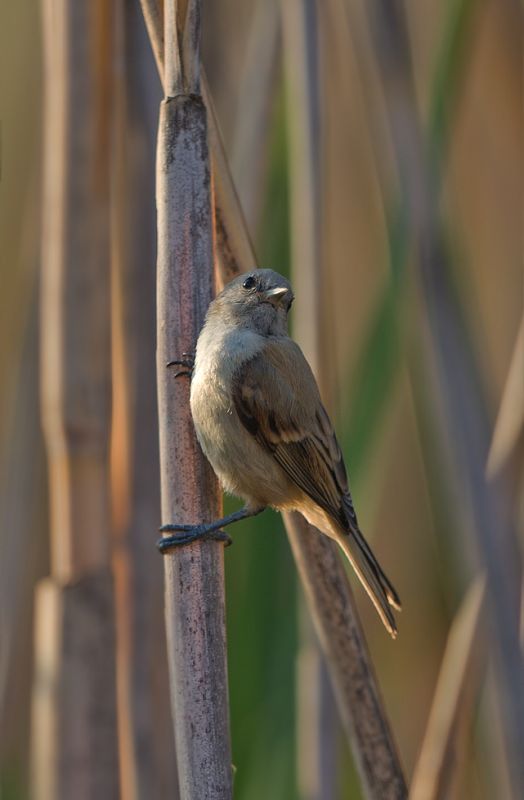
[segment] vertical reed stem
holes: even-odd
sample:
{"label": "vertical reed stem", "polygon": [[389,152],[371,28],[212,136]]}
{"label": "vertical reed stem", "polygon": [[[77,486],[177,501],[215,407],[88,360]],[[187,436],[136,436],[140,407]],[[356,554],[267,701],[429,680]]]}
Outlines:
{"label": "vertical reed stem", "polygon": [[[303,350],[316,378],[325,404],[327,395],[326,362],[322,357],[324,344],[323,303],[326,282],[322,280],[322,239],[321,102],[319,80],[318,18],[315,0],[283,0],[281,4],[287,112],[286,123],[288,134],[291,236],[291,271],[294,285],[299,288],[293,318],[293,334]],[[297,731],[297,774],[302,800],[330,800],[334,797],[337,754],[336,741],[339,732],[334,700],[319,645],[309,618],[301,614],[298,666],[296,676],[299,725]],[[303,531],[293,526],[286,526],[294,553],[301,549]],[[303,604],[303,594],[298,599]]]}
{"label": "vertical reed stem", "polygon": [[[157,294],[157,350],[162,516],[163,522],[200,523],[220,516],[219,492],[216,478],[197,444],[189,407],[189,383],[175,378],[165,363],[193,349],[213,293],[213,240],[205,108],[200,93],[197,64],[200,27],[200,2],[189,2],[185,19],[176,18],[177,4],[166,1],[167,30],[179,32],[166,41],[166,64],[172,64],[168,71],[179,94],[165,98],[161,105],[157,157],[158,257]],[[185,800],[228,800],[232,791],[226,655],[223,544],[206,540],[172,551],[165,556],[166,620],[172,703],[181,797]],[[196,47],[196,51],[178,51],[180,39],[186,48]]]}
{"label": "vertical reed stem", "polygon": [[165,700],[169,691],[167,656],[163,615],[163,565],[151,542],[159,521],[160,489],[155,351],[156,340],[155,263],[156,256],[155,155],[160,89],[156,80],[156,70],[140,8],[130,0],[116,0],[115,47],[116,81],[112,186],[112,298],[113,403],[111,453],[117,631],[118,733],[120,758],[121,800],[140,800],[147,798],[177,798],[177,775],[170,707]]}
{"label": "vertical reed stem", "polygon": [[115,691],[113,582],[110,567],[109,452],[110,410],[110,331],[109,308],[110,265],[109,222],[110,51],[112,18],[110,8],[102,2],[45,0],[43,9],[45,72],[45,116],[43,262],[42,283],[42,416],[48,456],[51,512],[51,578],[41,583],[36,595],[36,658],[34,691],[33,796],[39,800],[118,797],[118,778]]}

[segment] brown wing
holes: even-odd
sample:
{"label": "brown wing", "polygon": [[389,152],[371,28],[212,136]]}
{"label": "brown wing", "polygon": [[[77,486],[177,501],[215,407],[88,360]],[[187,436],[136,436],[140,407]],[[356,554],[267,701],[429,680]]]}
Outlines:
{"label": "brown wing", "polygon": [[327,414],[322,405],[315,379],[299,347],[291,339],[269,340],[262,352],[242,366],[235,376],[233,384],[233,401],[241,422],[265,449],[270,452],[291,479],[348,533],[340,542],[391,635],[396,636],[396,624],[389,606],[400,609],[400,601],[394,588],[384,573],[360,531],[349,492],[343,458]]}
{"label": "brown wing", "polygon": [[233,401],[242,424],[274,458],[296,484],[344,528],[348,529],[348,509],[350,517],[354,514],[349,497],[346,473],[342,455],[328,416],[322,404],[314,376],[298,345],[288,338],[280,338],[269,342],[261,353],[244,364],[235,375],[233,386]]}

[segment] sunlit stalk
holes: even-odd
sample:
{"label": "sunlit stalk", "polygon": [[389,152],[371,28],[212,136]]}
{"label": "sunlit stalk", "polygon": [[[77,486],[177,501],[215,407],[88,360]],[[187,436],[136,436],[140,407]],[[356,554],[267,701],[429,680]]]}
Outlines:
{"label": "sunlit stalk", "polygon": [[177,797],[177,774],[170,706],[165,701],[169,690],[163,607],[163,564],[152,546],[159,521],[160,488],[155,360],[156,332],[155,299],[156,217],[154,199],[156,129],[161,92],[140,8],[135,3],[116,3],[118,14],[115,27],[115,73],[114,126],[112,156],[112,316],[113,398],[111,457],[117,633],[118,730],[122,800],[140,800],[144,798]]}
{"label": "sunlit stalk", "polygon": [[33,726],[33,796],[39,800],[65,800],[74,797],[117,797],[118,779],[115,692],[113,581],[110,568],[109,450],[110,417],[110,330],[109,307],[110,267],[109,222],[109,152],[111,109],[111,7],[100,3],[45,0],[43,7],[45,78],[41,337],[42,417],[48,457],[51,518],[51,577],[39,585],[36,597],[36,657]]}

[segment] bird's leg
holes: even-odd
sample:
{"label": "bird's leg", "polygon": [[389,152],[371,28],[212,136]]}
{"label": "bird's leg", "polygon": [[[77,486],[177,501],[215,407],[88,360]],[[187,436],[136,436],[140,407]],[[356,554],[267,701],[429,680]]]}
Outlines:
{"label": "bird's leg", "polygon": [[257,515],[263,511],[265,507],[253,508],[255,509],[245,507],[223,518],[207,524],[197,525],[167,524],[160,527],[159,531],[163,533],[168,532],[172,532],[176,534],[172,536],[164,536],[157,543],[158,550],[163,554],[175,547],[191,543],[201,539],[213,539],[225,542],[227,547],[231,543],[231,539],[226,532],[219,530],[225,526]]}
{"label": "bird's leg", "polygon": [[171,361],[166,364],[166,369],[175,366],[181,366],[187,369],[178,370],[173,377],[177,378],[183,376],[192,377],[194,367],[194,363],[195,357],[193,353],[188,353],[184,352],[181,359]]}

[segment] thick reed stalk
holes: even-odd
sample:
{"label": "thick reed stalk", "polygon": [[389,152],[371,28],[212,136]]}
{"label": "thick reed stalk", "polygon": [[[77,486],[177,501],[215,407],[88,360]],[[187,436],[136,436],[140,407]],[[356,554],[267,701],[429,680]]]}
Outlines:
{"label": "thick reed stalk", "polygon": [[340,715],[349,740],[366,797],[389,800],[407,797],[407,791],[380,692],[359,619],[355,612],[355,601],[339,554],[328,539],[306,524],[299,514],[286,514],[286,528],[294,534],[289,537],[310,610],[328,666]]}
{"label": "thick reed stalk", "polygon": [[110,567],[109,436],[110,427],[109,212],[110,65],[111,19],[109,6],[84,0],[73,4],[60,0],[45,0],[43,7],[45,73],[45,116],[43,260],[42,283],[42,413],[49,468],[51,519],[51,578],[41,583],[36,595],[36,668],[34,691],[34,734],[33,797],[43,800],[96,797],[117,798],[118,780],[115,690],[113,582]]}
{"label": "thick reed stalk", "polygon": [[[220,516],[220,502],[217,482],[197,443],[189,407],[189,383],[183,378],[178,380],[166,368],[167,362],[193,350],[209,304],[213,296],[213,239],[205,107],[200,94],[199,61],[200,3],[190,1],[184,18],[175,2],[165,2],[166,60],[165,83],[166,97],[161,106],[157,158],[158,261],[157,290],[157,353],[162,515],[163,522],[200,523]],[[200,542],[171,551],[165,558],[166,620],[172,703],[181,797],[185,800],[227,800],[233,792],[229,730],[225,621],[223,544],[211,541]]]}

